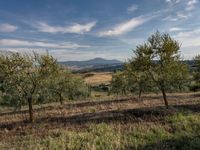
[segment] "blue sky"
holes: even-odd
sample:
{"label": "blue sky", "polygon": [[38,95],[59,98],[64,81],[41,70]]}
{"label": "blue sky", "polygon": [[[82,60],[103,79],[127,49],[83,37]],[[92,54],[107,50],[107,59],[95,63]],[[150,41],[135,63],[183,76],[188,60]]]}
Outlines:
{"label": "blue sky", "polygon": [[37,51],[39,53],[45,53],[47,49],[50,54],[57,58],[59,61],[70,60],[85,60],[97,57],[112,59],[126,60],[132,56],[132,51],[138,44],[142,44],[149,36],[157,30],[168,33],[181,43],[181,51],[183,59],[191,59],[200,52],[200,0],[0,0],[0,49],[3,50],[25,52]]}

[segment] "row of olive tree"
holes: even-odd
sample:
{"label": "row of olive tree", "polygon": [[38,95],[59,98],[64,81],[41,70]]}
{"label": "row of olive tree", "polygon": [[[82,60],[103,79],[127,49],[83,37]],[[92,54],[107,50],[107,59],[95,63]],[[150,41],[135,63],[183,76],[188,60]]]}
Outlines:
{"label": "row of olive tree", "polygon": [[189,70],[186,64],[181,63],[180,52],[179,54],[180,45],[177,41],[170,37],[170,35],[166,33],[161,33],[157,32],[151,36],[147,41],[147,42],[143,44],[136,47],[136,50],[134,50],[134,57],[128,61],[125,65],[125,71],[117,74],[113,76],[112,85],[111,90],[115,92],[117,88],[123,93],[127,93],[124,91],[133,91],[137,90],[139,94],[140,99],[142,92],[155,90],[160,90],[163,96],[164,102],[166,107],[168,108],[168,103],[166,93],[167,91],[182,90],[187,83],[189,78]]}
{"label": "row of olive tree", "polygon": [[23,105],[27,104],[29,108],[30,121],[33,122],[33,104],[48,102],[56,100],[59,100],[62,105],[64,99],[74,99],[81,96],[88,96],[89,94],[87,90],[87,87],[82,80],[78,78],[73,76],[74,75],[62,68],[52,56],[48,55],[39,55],[35,53],[32,55],[24,55],[17,53],[2,53],[0,56],[0,85],[1,97],[2,101],[1,103],[20,108]]}
{"label": "row of olive tree", "polygon": [[192,75],[192,82],[190,88],[190,90],[195,92],[199,90],[200,90],[200,55],[199,55],[195,57],[194,60],[193,68]]}

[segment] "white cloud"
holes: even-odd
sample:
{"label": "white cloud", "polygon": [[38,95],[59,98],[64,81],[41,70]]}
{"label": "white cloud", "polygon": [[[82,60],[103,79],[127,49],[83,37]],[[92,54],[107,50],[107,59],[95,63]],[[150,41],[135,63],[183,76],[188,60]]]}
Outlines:
{"label": "white cloud", "polygon": [[177,12],[173,15],[170,15],[164,18],[163,20],[172,21],[176,21],[180,20],[187,19],[192,16],[190,15],[192,14],[187,13],[183,11],[179,11]]}
{"label": "white cloud", "polygon": [[136,11],[138,8],[138,6],[134,4],[130,6],[127,8],[127,10],[129,13],[132,12]]}
{"label": "white cloud", "polygon": [[99,34],[97,35],[102,36],[115,36],[127,33],[127,32],[131,31],[137,27],[149,21],[155,17],[155,15],[151,15],[153,16],[142,16],[136,17],[122,23],[117,25],[111,29],[109,30],[99,32]]}
{"label": "white cloud", "polygon": [[85,48],[92,47],[88,45],[80,45],[76,43],[69,42],[55,43],[49,42],[33,41],[20,40],[14,39],[1,39],[0,42],[0,46],[3,47],[24,47],[31,48],[29,47],[36,48],[45,48],[49,49],[47,48],[54,49],[70,49]]}
{"label": "white cloud", "polygon": [[4,23],[5,24],[0,24],[0,32],[13,32],[17,30],[18,28],[18,27],[10,24]]}
{"label": "white cloud", "polygon": [[178,33],[175,37],[178,41],[182,43],[182,47],[189,47],[200,46],[200,41],[199,43],[200,39],[200,28],[196,28],[196,29],[189,31],[183,31]]}
{"label": "white cloud", "polygon": [[[113,54],[113,52],[111,51],[105,50],[107,51],[97,50],[99,51],[95,50],[96,51],[92,50],[84,51],[78,49],[75,51],[76,50],[66,49],[50,49],[52,50],[48,50],[48,53],[54,57],[59,61],[65,61],[82,60],[86,60],[96,58],[97,56],[102,58],[109,59],[118,59],[123,61],[129,57],[129,56],[131,56],[124,52],[120,52]],[[28,48],[30,49],[24,48],[5,48],[1,50],[0,51],[3,52],[18,52],[24,54],[32,54],[33,51],[39,53],[39,54],[43,54],[47,53],[47,49],[41,48]]]}
{"label": "white cloud", "polygon": [[168,3],[171,3],[171,0],[165,0],[167,4]]}
{"label": "white cloud", "polygon": [[177,37],[182,37],[186,38],[184,37],[198,36],[200,33],[200,28],[195,28],[197,29],[189,30],[191,31],[179,32],[177,35]]}
{"label": "white cloud", "polygon": [[200,38],[198,35],[198,37],[184,38],[180,38],[180,39],[183,43],[182,42],[183,47],[191,47],[200,46],[199,40],[200,42]]}
{"label": "white cloud", "polygon": [[40,32],[52,33],[56,34],[54,33],[72,33],[81,34],[91,31],[92,28],[96,25],[96,21],[92,21],[94,22],[90,22],[85,24],[79,24],[77,23],[70,26],[53,26],[46,24],[48,23],[40,22],[35,26]]}
{"label": "white cloud", "polygon": [[[193,16],[192,12],[195,8],[195,7],[199,1],[200,0],[166,0],[166,3],[170,4],[170,8],[172,12],[172,15],[169,15],[162,20],[165,20],[170,21],[174,21],[185,20]],[[178,8],[181,7],[182,9]]]}
{"label": "white cloud", "polygon": [[185,30],[183,28],[173,27],[168,30],[171,32],[175,32]]}
{"label": "white cloud", "polygon": [[181,2],[181,0],[166,0],[164,1],[170,5],[177,4]]}
{"label": "white cloud", "polygon": [[180,11],[176,13],[178,18],[183,19],[181,18],[186,19],[191,15],[187,14],[184,14],[186,13]]}
{"label": "white cloud", "polygon": [[186,8],[186,11],[190,11],[194,9],[196,4],[199,2],[196,0],[188,0]]}

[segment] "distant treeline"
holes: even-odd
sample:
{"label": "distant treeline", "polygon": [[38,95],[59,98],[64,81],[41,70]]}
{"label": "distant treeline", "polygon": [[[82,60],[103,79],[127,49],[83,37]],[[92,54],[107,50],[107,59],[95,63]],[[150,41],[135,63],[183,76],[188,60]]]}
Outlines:
{"label": "distant treeline", "polygon": [[[111,64],[96,66],[92,66],[94,67],[80,70],[72,70],[72,72],[77,73],[85,73],[94,71],[95,72],[112,72],[123,71],[124,69],[124,65],[122,62],[121,64],[111,65]],[[180,62],[188,65],[191,71],[195,69],[195,65],[194,62],[195,64],[194,60],[181,60]]]}

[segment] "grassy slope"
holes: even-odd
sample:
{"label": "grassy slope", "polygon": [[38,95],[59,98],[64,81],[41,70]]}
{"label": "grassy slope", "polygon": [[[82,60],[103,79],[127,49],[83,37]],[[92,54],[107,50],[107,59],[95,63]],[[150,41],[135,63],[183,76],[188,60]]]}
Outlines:
{"label": "grassy slope", "polygon": [[126,99],[120,99],[112,101],[108,100],[100,101],[68,103],[62,106],[56,105],[44,106],[35,110],[35,123],[29,124],[26,120],[28,116],[26,111],[15,113],[0,113],[0,149],[75,149],[103,149],[169,149],[200,149],[200,101],[198,95],[188,94],[172,94],[169,96],[171,108],[167,110],[163,107],[163,103],[160,95],[146,95],[143,102],[137,102],[136,98]]}
{"label": "grassy slope", "polygon": [[159,123],[153,123],[141,122],[137,124],[134,124],[125,131],[120,125],[116,126],[103,123],[99,124],[92,124],[87,130],[81,131],[77,131],[59,130],[55,131],[49,135],[44,138],[36,138],[33,136],[28,136],[24,138],[19,139],[14,142],[14,147],[18,147],[20,149],[53,149],[51,150],[60,149],[71,149],[75,150],[80,149],[84,149],[88,150],[93,149],[97,149],[101,150],[108,149],[114,150],[119,149],[147,149],[178,150],[185,149],[183,150],[196,149],[196,150],[200,148],[200,117],[198,113],[186,112],[188,113],[178,113],[166,118],[163,124]]}

